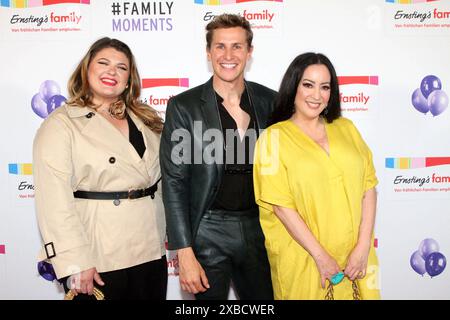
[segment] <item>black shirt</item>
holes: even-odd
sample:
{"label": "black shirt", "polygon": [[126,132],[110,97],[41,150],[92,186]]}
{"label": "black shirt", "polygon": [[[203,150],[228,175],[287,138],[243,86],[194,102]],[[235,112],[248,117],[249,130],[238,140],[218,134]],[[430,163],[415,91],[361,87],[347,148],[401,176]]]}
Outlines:
{"label": "black shirt", "polygon": [[224,138],[224,171],[217,195],[211,209],[217,209],[233,211],[247,210],[257,207],[254,196],[253,179],[253,156],[254,148],[257,137],[257,126],[256,117],[248,95],[247,90],[244,90],[240,102],[240,106],[250,117],[250,122],[243,140],[241,142],[237,129],[237,124],[223,105],[223,98],[216,93],[217,104]]}
{"label": "black shirt", "polygon": [[129,130],[129,141],[133,146],[138,154],[139,154],[140,158],[142,158],[145,152],[146,148],[142,133],[140,132],[133,121],[130,117],[131,116],[127,115],[127,119]]}

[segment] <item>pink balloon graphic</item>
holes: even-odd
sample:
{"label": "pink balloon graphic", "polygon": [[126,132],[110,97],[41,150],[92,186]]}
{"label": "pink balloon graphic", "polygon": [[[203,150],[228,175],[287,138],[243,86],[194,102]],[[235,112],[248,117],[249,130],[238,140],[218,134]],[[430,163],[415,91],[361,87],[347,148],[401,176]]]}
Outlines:
{"label": "pink balloon graphic", "polygon": [[449,99],[446,93],[442,90],[436,90],[432,92],[431,93],[428,98],[428,106],[433,116],[436,116],[440,114],[445,111],[448,106],[449,102]]}
{"label": "pink balloon graphic", "polygon": [[56,82],[52,80],[45,80],[41,85],[39,91],[40,94],[42,99],[47,103],[48,103],[49,99],[54,96],[60,94],[60,88],[57,82]]}
{"label": "pink balloon graphic", "polygon": [[31,106],[33,111],[40,117],[45,119],[48,115],[47,107],[47,103],[43,100],[40,94],[41,93],[38,93],[34,95],[31,101]]}
{"label": "pink balloon graphic", "polygon": [[412,104],[416,110],[417,110],[422,113],[426,114],[429,110],[429,108],[427,100],[423,95],[420,88],[418,88],[413,92],[412,97]]}

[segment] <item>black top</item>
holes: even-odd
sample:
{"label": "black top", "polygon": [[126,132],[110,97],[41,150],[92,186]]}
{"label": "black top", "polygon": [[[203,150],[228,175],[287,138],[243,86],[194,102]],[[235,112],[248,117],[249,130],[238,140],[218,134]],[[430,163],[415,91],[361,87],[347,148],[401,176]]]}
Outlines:
{"label": "black top", "polygon": [[142,158],[145,152],[146,148],[143,137],[142,133],[139,131],[135,124],[132,120],[129,115],[127,115],[127,119],[129,130],[129,141],[133,146],[138,154],[139,154],[140,158]]}
{"label": "black top", "polygon": [[233,211],[247,210],[257,207],[254,196],[253,179],[253,158],[254,148],[257,137],[257,128],[256,117],[248,95],[247,90],[241,95],[240,106],[250,117],[250,122],[243,140],[241,142],[237,129],[237,124],[223,105],[223,98],[216,93],[217,102],[224,139],[224,171],[217,195],[211,209],[217,209]]}

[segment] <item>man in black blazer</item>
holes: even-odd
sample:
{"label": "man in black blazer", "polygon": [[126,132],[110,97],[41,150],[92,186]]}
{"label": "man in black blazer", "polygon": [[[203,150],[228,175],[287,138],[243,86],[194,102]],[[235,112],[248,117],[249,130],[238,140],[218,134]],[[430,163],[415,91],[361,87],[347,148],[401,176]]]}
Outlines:
{"label": "man in black blazer", "polygon": [[206,26],[207,54],[215,73],[208,82],[171,98],[168,103],[165,126],[162,135],[160,153],[163,195],[167,224],[169,249],[178,251],[180,284],[183,290],[195,294],[197,299],[227,299],[231,280],[240,299],[273,299],[270,269],[264,244],[264,236],[260,227],[258,209],[254,197],[252,169],[254,144],[260,131],[265,128],[271,113],[276,92],[259,84],[243,80],[245,67],[252,54],[252,32],[248,21],[239,15],[221,14]]}

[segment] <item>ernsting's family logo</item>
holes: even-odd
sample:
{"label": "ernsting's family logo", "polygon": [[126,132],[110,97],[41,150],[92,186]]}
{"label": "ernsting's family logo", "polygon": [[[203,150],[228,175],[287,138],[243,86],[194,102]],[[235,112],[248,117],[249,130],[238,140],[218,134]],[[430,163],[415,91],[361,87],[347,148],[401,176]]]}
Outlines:
{"label": "ernsting's family logo", "polygon": [[340,88],[340,99],[342,111],[347,113],[366,112],[375,106],[375,101],[378,95],[379,76],[342,76],[338,77],[338,80]]}
{"label": "ernsting's family logo", "polygon": [[[450,163],[450,157],[433,157],[411,158],[404,157],[400,158],[385,158],[385,168],[395,170],[392,175],[393,188],[395,193],[445,193],[450,192],[450,175],[443,172]],[[419,170],[420,174],[407,174],[413,170]],[[426,172],[425,168],[434,168],[434,172]],[[440,170],[433,167],[444,167]],[[400,172],[396,170],[407,171],[408,173]]]}
{"label": "ernsting's family logo", "polygon": [[143,91],[141,97],[142,102],[149,105],[155,109],[164,120],[165,115],[167,104],[170,98],[179,93],[189,88],[189,78],[143,78],[142,81],[142,87]]}
{"label": "ernsting's family logo", "polygon": [[11,185],[11,191],[13,199],[16,200],[34,199],[34,185],[32,180],[33,170],[33,165],[30,163],[8,163],[9,180]]}
{"label": "ernsting's family logo", "polygon": [[[9,18],[10,30],[13,33],[63,32],[81,31],[84,20],[84,17],[78,5],[89,5],[91,0],[33,0],[23,1],[1,0],[1,6],[10,8],[11,14]],[[40,7],[45,9],[39,10],[40,14],[36,14],[34,9]],[[65,4],[65,6],[52,7],[58,4]]]}
{"label": "ernsting's family logo", "polygon": [[424,0],[385,0],[386,18],[386,26],[391,28],[393,32],[400,33],[407,33],[415,31],[423,32],[427,34],[439,31],[440,33],[445,32],[450,32],[450,9],[448,1]]}
{"label": "ernsting's family logo", "polygon": [[226,12],[231,13],[238,14],[246,18],[250,23],[253,30],[262,29],[267,32],[279,30],[281,28],[280,24],[282,19],[283,8],[283,0],[194,0],[194,4],[197,4],[198,15],[200,16],[204,23],[210,22],[214,17],[223,13],[224,11],[224,7],[226,7]]}

